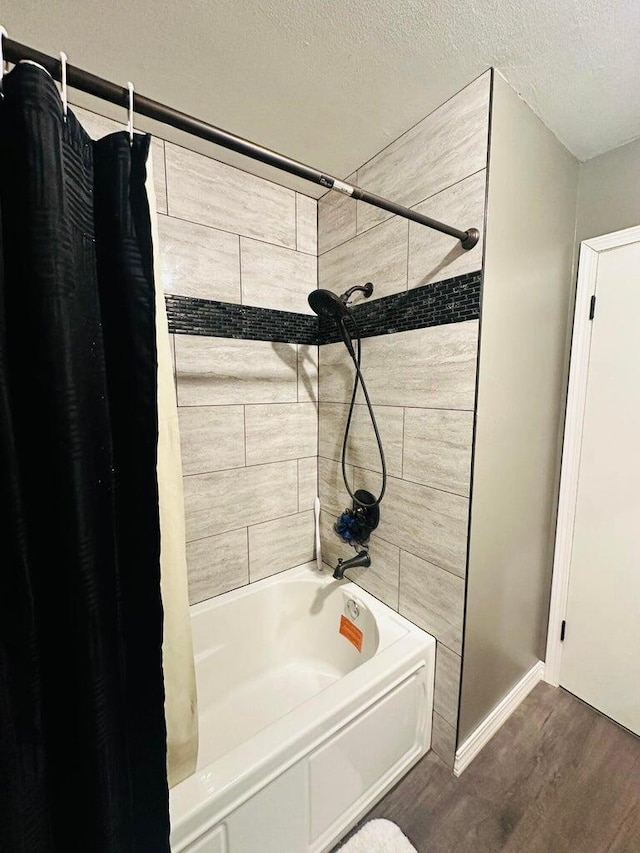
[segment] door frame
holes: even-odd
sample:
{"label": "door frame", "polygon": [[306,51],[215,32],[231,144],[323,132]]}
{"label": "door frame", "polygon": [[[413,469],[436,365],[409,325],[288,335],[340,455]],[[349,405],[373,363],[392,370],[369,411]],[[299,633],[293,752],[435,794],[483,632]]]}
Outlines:
{"label": "door frame", "polygon": [[561,639],[562,622],[566,617],[578,489],[579,469],[581,455],[583,424],[585,412],[592,324],[589,318],[591,298],[595,291],[600,253],[640,241],[640,225],[583,241],[580,248],[569,374],[569,379],[563,444],[556,535],[554,554],[545,664],[545,681],[559,687],[563,645]]}

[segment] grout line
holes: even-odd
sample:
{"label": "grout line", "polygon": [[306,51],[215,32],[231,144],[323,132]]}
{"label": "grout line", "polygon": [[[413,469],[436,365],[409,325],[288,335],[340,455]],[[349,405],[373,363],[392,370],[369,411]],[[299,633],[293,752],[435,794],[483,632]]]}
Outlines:
{"label": "grout line", "polygon": [[304,510],[300,512],[296,510],[294,512],[265,519],[262,521],[252,523],[254,524],[245,525],[206,535],[198,537],[194,539],[190,539],[186,542],[187,546],[196,542],[203,542],[204,540],[224,535],[241,530],[247,530],[247,538],[249,528],[259,526],[273,522],[293,518],[301,514],[311,513],[313,510]]}
{"label": "grout line", "polygon": [[407,408],[403,407],[402,412],[402,428],[401,451],[401,478],[404,479],[404,469],[405,447],[405,429],[406,409]]}
{"label": "grout line", "polygon": [[[449,490],[430,485],[425,483],[394,475],[388,475],[388,478],[419,486],[444,494],[448,494],[453,496],[462,498],[468,501],[470,496]],[[381,475],[381,472],[370,468],[366,468],[361,465],[354,465],[353,467],[359,470],[372,474]],[[329,460],[335,462],[336,460]]]}
{"label": "grout line", "polygon": [[238,281],[238,286],[239,290],[238,295],[238,304],[243,305],[243,287],[242,264],[242,239],[239,235],[235,235],[237,239],[237,259]]}
{"label": "grout line", "polygon": [[168,180],[167,155],[166,154],[166,141],[163,140],[162,143],[163,153],[165,185],[166,201],[167,217],[169,214],[169,203]]}
{"label": "grout line", "polygon": [[[180,407],[185,408],[193,408],[216,407],[230,406],[249,405],[255,406],[262,405],[295,405],[298,401],[294,399],[292,400],[283,401],[265,400],[253,401],[250,403],[243,403],[238,401],[232,402],[211,402],[188,404],[180,404]],[[225,339],[228,340],[236,340],[234,339]]]}
{"label": "grout line", "polygon": [[279,242],[275,242],[251,235],[246,234],[206,223],[199,220],[189,218],[168,213],[161,213],[159,214],[167,217],[222,233],[241,237],[265,245],[286,250],[313,257],[316,257],[315,253],[302,250],[297,250],[292,246]]}
{"label": "grout line", "polygon": [[247,583],[249,584],[251,583],[250,556],[249,533],[249,526],[247,525],[245,529],[246,531],[246,536],[247,558]]}
{"label": "grout line", "polygon": [[259,522],[255,522],[247,525],[247,529],[258,527],[278,521],[295,518],[299,515],[306,515],[312,512],[312,510],[305,510],[301,511],[297,510],[296,511],[282,515],[263,521]]}
{"label": "grout line", "polygon": [[407,241],[406,264],[406,291],[410,290],[409,285],[409,266],[410,244],[410,231],[411,221],[407,219]]}
{"label": "grout line", "polygon": [[[354,214],[355,220],[355,236],[359,235],[358,234],[358,202],[359,201],[355,200],[355,210]],[[358,183],[358,170],[352,173],[355,179],[354,183],[357,187]]]}
{"label": "grout line", "polygon": [[174,386],[174,391],[176,395],[176,408],[178,408],[177,399],[177,384],[176,369],[175,346],[175,337],[174,333],[168,332],[171,359],[172,367],[172,375]]}
{"label": "grout line", "polygon": [[[451,189],[466,180],[477,175],[486,170],[486,166],[485,166],[439,189],[409,206],[409,209],[414,210],[421,205],[434,198],[438,195]],[[396,218],[397,214],[392,214],[386,211],[378,210],[382,214],[387,214],[384,219],[374,223],[367,228],[332,247],[323,251],[320,255],[324,255],[372,231],[376,228]]]}
{"label": "grout line", "polygon": [[[247,464],[228,468],[216,469],[189,474],[183,474],[183,479],[188,479],[201,476],[208,476],[214,474],[218,474],[244,470],[254,468],[272,466],[280,466],[296,462],[298,457],[274,460],[271,461]],[[311,457],[299,457],[302,458],[313,458]]]}
{"label": "grout line", "polygon": [[244,305],[243,273],[243,241],[241,235],[238,235],[238,259],[239,269],[240,291],[240,305]]}
{"label": "grout line", "polygon": [[[306,195],[305,193],[280,183],[274,179],[255,174],[255,173],[237,165],[233,165],[211,155],[202,153],[177,142],[163,138],[163,141],[167,144],[197,156],[202,157],[206,160],[211,161],[222,166],[244,174],[261,182],[270,184],[288,193],[300,192],[301,195]],[[278,171],[277,167],[266,164],[269,168]],[[189,137],[189,132],[177,131],[180,133],[185,133]],[[315,198],[315,196],[308,195],[309,198]],[[109,116],[101,116],[104,118],[109,118]],[[216,142],[211,144],[216,146]],[[216,147],[222,148],[221,145]],[[114,118],[110,120],[116,121]],[[161,137],[153,137],[158,139]]]}
{"label": "grout line", "polygon": [[[447,407],[412,406],[413,405],[391,404],[385,404],[376,402],[373,408],[391,408],[407,410],[447,412],[456,412],[473,414],[474,409],[459,409]],[[319,405],[326,406],[340,406],[347,409],[350,403],[342,401],[323,401]],[[356,402],[355,407],[365,409],[367,404],[363,402]]]}
{"label": "grout line", "polygon": [[[283,243],[275,243],[271,240],[266,240],[251,234],[242,234],[237,231],[233,231],[229,228],[222,228],[218,225],[211,225],[207,222],[203,222],[198,219],[191,219],[186,216],[178,216],[174,213],[168,213],[164,216],[168,216],[172,219],[177,219],[181,222],[187,222],[193,225],[198,225],[203,228],[209,228],[213,231],[218,231],[224,234],[232,234],[236,237],[246,237],[247,240],[253,240],[257,243],[262,243],[266,246],[274,246],[279,249],[288,249],[291,253],[296,251],[293,247]],[[305,255],[311,255],[311,252],[301,252]]]}
{"label": "grout line", "polygon": [[241,237],[259,244],[311,257],[317,257],[317,252],[311,252],[274,242],[251,235],[241,234],[235,231],[212,225],[201,221],[180,216],[167,212],[157,211],[157,215],[203,228],[222,234],[232,235],[237,237]]}
{"label": "grout line", "polygon": [[[380,150],[358,167],[356,174],[363,168],[371,164],[374,160],[417,127],[428,118],[464,92],[468,88],[479,80],[491,70],[488,68],[440,104],[436,106],[429,112],[404,131],[397,137]],[[489,97],[487,100],[487,118],[489,114]],[[491,82],[488,87],[491,89]]]}
{"label": "grout line", "polygon": [[247,464],[247,441],[246,418],[246,405],[242,405],[243,413],[243,428],[244,450],[244,467],[248,467]]}
{"label": "grout line", "polygon": [[[403,406],[396,403],[390,404],[380,403],[378,402],[374,404],[376,408],[406,408],[430,411],[470,412],[468,413],[473,413],[474,409],[448,407],[424,406]],[[321,405],[339,405],[348,406],[349,404],[343,400],[323,400]],[[366,403],[356,403],[357,406],[366,406]]]}
{"label": "grout line", "polygon": [[[400,551],[404,551],[410,555],[415,557],[444,572],[457,578],[465,584],[465,578],[450,569],[440,565],[431,560],[426,559],[423,555],[416,554],[409,550],[405,545],[400,546],[392,542],[380,535],[378,531],[375,531],[375,536],[390,547]],[[338,516],[336,512],[330,508],[322,508],[322,513],[331,517],[332,519],[337,520]],[[458,653],[451,650],[454,654]]]}

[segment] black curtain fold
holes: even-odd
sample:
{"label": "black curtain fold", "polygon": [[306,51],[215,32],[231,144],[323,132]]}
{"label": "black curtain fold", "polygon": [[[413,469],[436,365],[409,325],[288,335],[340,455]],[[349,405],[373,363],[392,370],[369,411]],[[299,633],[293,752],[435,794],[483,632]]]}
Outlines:
{"label": "black curtain fold", "polygon": [[0,849],[5,853],[46,853],[71,849],[89,853],[169,852],[159,553],[160,545],[156,467],[157,433],[157,382],[153,251],[145,183],[149,138],[120,132],[93,144],[70,110],[65,121],[55,83],[42,68],[22,63],[4,78],[4,98],[0,103],[0,537]]}

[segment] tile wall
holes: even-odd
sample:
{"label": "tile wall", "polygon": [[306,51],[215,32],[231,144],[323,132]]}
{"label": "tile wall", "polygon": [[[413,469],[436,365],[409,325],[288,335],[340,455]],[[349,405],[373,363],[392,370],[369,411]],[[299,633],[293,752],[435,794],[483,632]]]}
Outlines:
{"label": "tile wall", "polygon": [[[348,573],[363,587],[437,638],[437,654],[433,749],[451,765],[456,745],[466,571],[467,538],[479,320],[474,319],[366,338],[363,342],[363,367],[385,449],[389,479],[379,526],[371,541],[372,567]],[[484,74],[346,179],[462,229],[475,226],[483,233],[488,136],[490,73]],[[374,299],[482,270],[482,241],[471,251],[462,250],[456,240],[336,194],[324,196],[318,203],[319,286],[340,292],[357,283],[374,282]],[[320,346],[319,409],[319,486],[322,505],[323,560],[331,564],[351,551],[331,529],[337,515],[350,503],[342,482],[340,466],[341,443],[351,390],[352,370],[342,343]],[[353,487],[379,492],[381,480],[379,456],[362,397],[358,397],[346,462]]]}
{"label": "tile wall", "polygon": [[[317,346],[176,333],[173,338],[183,464],[190,601],[194,603],[314,558],[313,503],[317,490]],[[162,140],[153,139],[153,159],[163,283],[167,294],[308,314],[307,294],[317,286],[317,201],[306,196]],[[86,129],[95,138],[123,128],[115,122],[78,108],[74,110]]]}

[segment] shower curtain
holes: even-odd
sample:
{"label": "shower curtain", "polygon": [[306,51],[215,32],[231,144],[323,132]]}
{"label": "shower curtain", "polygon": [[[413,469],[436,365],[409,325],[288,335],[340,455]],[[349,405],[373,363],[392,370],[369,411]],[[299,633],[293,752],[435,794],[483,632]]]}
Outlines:
{"label": "shower curtain", "polygon": [[65,122],[55,83],[41,68],[22,63],[4,77],[4,98],[0,103],[0,837],[2,853],[46,853],[71,849],[95,853],[169,853],[169,831],[162,653],[163,614],[160,589],[160,533],[156,471],[157,435],[156,319],[151,232],[144,174],[150,138],[117,132],[93,144],[70,111]]}
{"label": "shower curtain", "polygon": [[146,188],[149,203],[154,251],[158,378],[158,409],[159,419],[157,465],[161,538],[161,589],[164,608],[163,665],[165,688],[165,718],[167,729],[167,771],[169,786],[173,787],[195,771],[198,751],[198,724],[194,658],[189,607],[186,555],[186,540],[182,470],[176,392],[168,332],[168,325],[158,252],[159,242],[152,160],[148,159]]}

